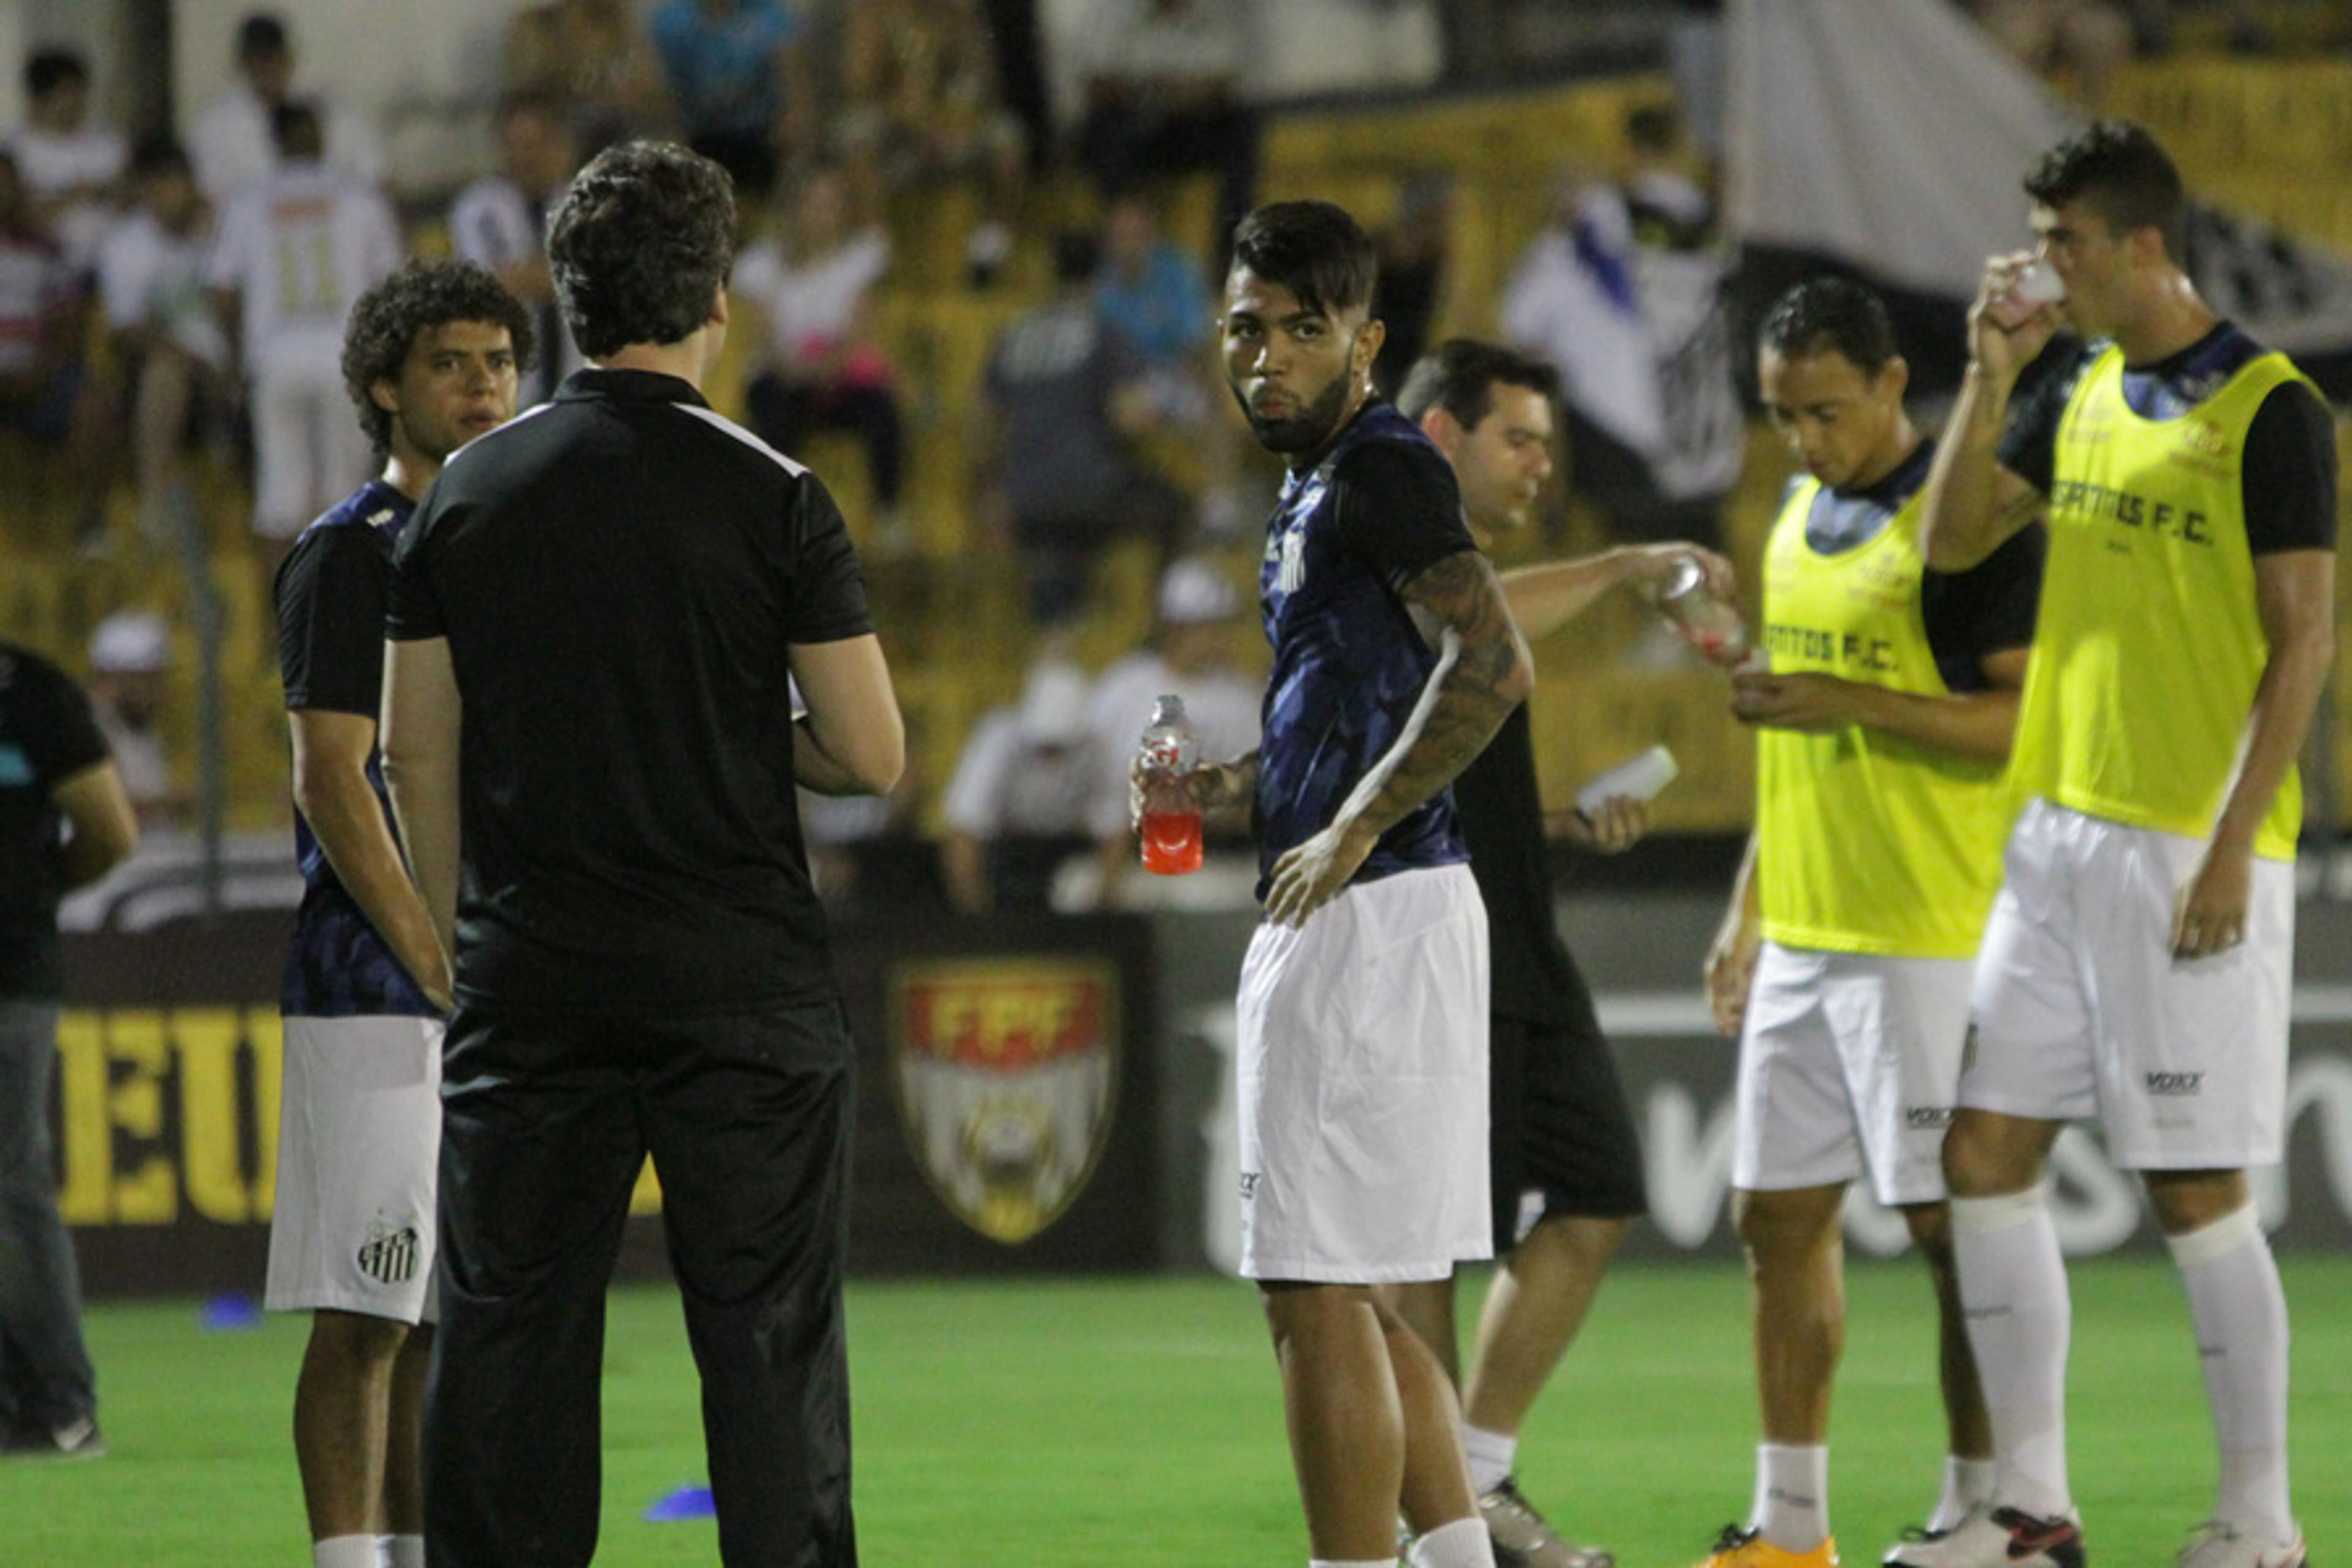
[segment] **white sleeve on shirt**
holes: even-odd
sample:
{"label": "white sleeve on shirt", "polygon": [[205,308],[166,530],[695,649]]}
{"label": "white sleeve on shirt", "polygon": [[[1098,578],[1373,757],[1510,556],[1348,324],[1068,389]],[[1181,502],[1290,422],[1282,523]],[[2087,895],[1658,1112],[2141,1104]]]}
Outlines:
{"label": "white sleeve on shirt", "polygon": [[951,828],[985,839],[998,837],[1003,829],[1011,765],[1018,752],[1017,717],[1011,709],[1000,709],[984,715],[970,735],[942,802],[942,819]]}

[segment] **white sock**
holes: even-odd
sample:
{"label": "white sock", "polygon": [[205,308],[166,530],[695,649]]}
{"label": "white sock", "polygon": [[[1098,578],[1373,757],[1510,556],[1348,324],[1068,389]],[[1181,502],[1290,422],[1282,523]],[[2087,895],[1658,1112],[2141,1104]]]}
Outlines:
{"label": "white sock", "polygon": [[2064,1444],[2064,1377],[2071,1330],[2071,1298],[2054,1227],[2039,1186],[2021,1194],[1951,1200],[1953,1238],[1967,1327],[1989,1411],[1996,1452],[1995,1500],[2039,1517],[2072,1516]]}
{"label": "white sock", "polygon": [[2168,1238],[2189,1299],[2220,1450],[2220,1490],[2214,1514],[2266,1543],[2288,1541],[2295,1534],[2289,1500],[2287,1453],[2288,1320],[2279,1275],[2255,1207],[2251,1204],[2195,1231]]}
{"label": "white sock", "polygon": [[370,1533],[341,1536],[316,1541],[313,1544],[313,1568],[380,1568],[380,1558],[376,1536]]}
{"label": "white sock", "polygon": [[1948,1455],[1945,1463],[1942,1492],[1925,1526],[1930,1531],[1947,1531],[1958,1526],[1971,1508],[1992,1503],[1996,1467],[1992,1460],[1972,1460]]}
{"label": "white sock", "polygon": [[379,1538],[383,1568],[425,1568],[425,1542],[422,1534],[389,1534]]}
{"label": "white sock", "polygon": [[1828,1461],[1826,1446],[1793,1446],[1765,1443],[1758,1447],[1756,1495],[1750,1523],[1769,1543],[1790,1552],[1805,1553],[1821,1545],[1829,1536],[1827,1500]]}
{"label": "white sock", "polygon": [[1465,1424],[1462,1428],[1462,1440],[1475,1491],[1481,1495],[1493,1490],[1512,1475],[1517,1441],[1516,1436]]}
{"label": "white sock", "polygon": [[1496,1568],[1496,1559],[1484,1517],[1475,1514],[1441,1526],[1415,1539],[1409,1556],[1412,1568]]}

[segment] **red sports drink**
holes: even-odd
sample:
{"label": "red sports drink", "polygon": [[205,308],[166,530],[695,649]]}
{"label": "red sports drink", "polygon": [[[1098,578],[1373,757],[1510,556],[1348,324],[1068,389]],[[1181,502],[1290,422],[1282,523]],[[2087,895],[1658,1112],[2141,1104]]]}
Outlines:
{"label": "red sports drink", "polygon": [[1202,863],[1201,813],[1187,791],[1186,779],[1198,762],[1198,744],[1180,696],[1170,694],[1158,698],[1151,721],[1141,736],[1139,766],[1141,798],[1139,824],[1142,867],[1160,875],[1180,875],[1197,870]]}

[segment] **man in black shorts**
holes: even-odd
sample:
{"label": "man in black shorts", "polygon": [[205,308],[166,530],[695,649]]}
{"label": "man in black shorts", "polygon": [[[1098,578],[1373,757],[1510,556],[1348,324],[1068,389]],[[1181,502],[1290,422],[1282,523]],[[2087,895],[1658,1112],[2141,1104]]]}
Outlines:
{"label": "man in black shorts", "polygon": [[724,342],[736,212],[725,173],[675,145],[635,142],[604,153],[573,181],[552,219],[548,250],[568,325],[589,363],[545,405],[456,453],[399,542],[387,626],[385,765],[418,887],[454,960],[456,1009],[445,1049],[439,1204],[441,1316],[425,1419],[426,1536],[436,1568],[585,1565],[596,1545],[603,1305],[632,1189],[650,1152],[698,1367],[722,1561],[854,1568],[847,1369],[842,1313],[851,1053],[796,812],[794,784],[830,794],[882,793],[903,766],[904,730],[841,514],[816,476],[710,409],[698,388]]}
{"label": "man in black shorts", "polygon": [[[1546,1568],[1604,1568],[1609,1553],[1567,1544],[1521,1496],[1512,1475],[1518,1432],[1530,1408],[1580,1327],[1610,1258],[1646,1204],[1635,1127],[1588,990],[1554,925],[1546,841],[1548,830],[1606,854],[1627,848],[1647,826],[1644,806],[1627,796],[1609,800],[1592,820],[1572,811],[1547,818],[1539,797],[1528,709],[1522,703],[1454,784],[1455,803],[1491,929],[1490,1127],[1494,1240],[1500,1264],[1477,1331],[1476,1352],[1466,1380],[1460,1375],[1452,1280],[1397,1286],[1397,1310],[1432,1345],[1462,1390],[1465,1447],[1500,1564]],[[1526,524],[1549,474],[1559,378],[1550,367],[1496,345],[1454,339],[1424,357],[1409,374],[1397,402],[1453,462],[1471,532],[1481,547]],[[1691,545],[1637,546],[1504,573],[1501,580],[1514,618],[1530,642],[1560,627],[1620,584],[1655,585],[1691,558],[1720,586],[1728,587],[1728,563]]]}

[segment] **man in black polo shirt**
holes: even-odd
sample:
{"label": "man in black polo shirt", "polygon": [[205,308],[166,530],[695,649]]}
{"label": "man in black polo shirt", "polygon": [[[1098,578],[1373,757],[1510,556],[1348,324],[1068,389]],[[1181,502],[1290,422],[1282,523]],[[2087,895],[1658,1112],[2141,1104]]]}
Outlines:
{"label": "man in black polo shirt", "polygon": [[94,881],[130,853],[138,835],[130,801],[84,693],[55,666],[20,647],[0,642],[0,1455],[95,1457],[105,1452],[96,1421],[95,1379],[80,1334],[78,1278],[71,1245],[58,1209],[48,1116],[61,994],[57,912],[63,893]]}
{"label": "man in black polo shirt", "polygon": [[454,956],[457,1010],[446,1037],[439,1205],[442,1314],[425,1423],[426,1535],[438,1568],[587,1563],[597,1535],[602,1306],[632,1185],[650,1152],[698,1363],[721,1552],[728,1564],[854,1565],[845,1363],[841,1311],[850,1053],[794,806],[794,784],[829,794],[880,793],[903,765],[903,728],[842,518],[816,477],[709,408],[698,388],[724,341],[735,212],[726,174],[677,146],[637,142],[607,151],[577,176],[553,216],[549,250],[567,322],[589,362],[550,403],[456,453],[402,536],[388,621],[385,769],[421,893]]}
{"label": "man in black polo shirt", "polygon": [[[1454,784],[1456,811],[1489,919],[1492,989],[1490,1003],[1490,1152],[1494,1241],[1500,1263],[1477,1332],[1477,1352],[1465,1380],[1460,1374],[1452,1280],[1398,1286],[1398,1310],[1430,1342],[1462,1390],[1465,1449],[1500,1564],[1540,1568],[1602,1568],[1608,1553],[1566,1543],[1521,1496],[1512,1477],[1518,1429],[1581,1324],[1609,1259],[1646,1200],[1633,1121],[1585,984],[1554,925],[1547,828],[1606,854],[1627,848],[1647,826],[1642,804],[1623,796],[1608,801],[1592,821],[1572,811],[1547,820],[1538,792],[1529,712],[1523,702]],[[1453,463],[1471,532],[1482,549],[1527,522],[1550,468],[1557,374],[1548,366],[1496,345],[1457,339],[1440,345],[1410,371],[1397,402]],[[1516,569],[1500,579],[1514,618],[1529,642],[1560,627],[1617,586],[1661,584],[1685,558],[1696,558],[1717,585],[1728,588],[1728,563],[1696,547],[1673,543],[1614,549],[1591,557]]]}

